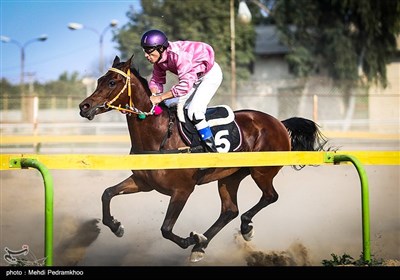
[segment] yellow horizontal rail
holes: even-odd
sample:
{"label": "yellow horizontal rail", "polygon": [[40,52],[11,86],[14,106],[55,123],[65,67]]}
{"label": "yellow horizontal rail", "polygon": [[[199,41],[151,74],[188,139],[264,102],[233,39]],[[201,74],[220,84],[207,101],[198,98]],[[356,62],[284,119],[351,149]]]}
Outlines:
{"label": "yellow horizontal rail", "polygon": [[363,165],[400,165],[400,151],[342,151],[338,152],[243,152],[221,153],[167,154],[114,155],[92,154],[91,155],[81,154],[53,154],[49,155],[37,154],[4,154],[0,155],[1,163],[0,170],[10,170],[15,168],[10,168],[10,159],[28,158],[35,159],[42,163],[49,169],[75,169],[98,170],[139,170],[162,169],[196,168],[203,167],[233,167],[266,166],[303,165],[314,165],[331,164],[333,155],[350,155],[356,157]]}

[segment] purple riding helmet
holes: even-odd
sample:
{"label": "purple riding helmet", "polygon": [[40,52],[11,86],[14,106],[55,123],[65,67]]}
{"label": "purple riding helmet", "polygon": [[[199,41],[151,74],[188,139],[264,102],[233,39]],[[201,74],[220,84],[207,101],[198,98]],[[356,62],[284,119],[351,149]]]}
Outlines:
{"label": "purple riding helmet", "polygon": [[169,45],[168,40],[166,36],[162,31],[153,29],[155,30],[150,30],[146,32],[142,35],[141,41],[141,45],[143,49],[156,49],[160,50],[162,46],[165,50]]}

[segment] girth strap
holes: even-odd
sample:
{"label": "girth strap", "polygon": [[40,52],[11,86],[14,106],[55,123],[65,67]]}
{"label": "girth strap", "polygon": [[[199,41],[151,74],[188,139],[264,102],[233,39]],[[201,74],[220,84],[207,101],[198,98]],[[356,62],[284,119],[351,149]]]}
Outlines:
{"label": "girth strap", "polygon": [[164,137],[163,140],[160,145],[159,151],[161,152],[164,148],[164,146],[167,140],[171,137],[173,129],[173,125],[174,125],[175,118],[173,112],[171,115],[171,112],[169,108],[167,106],[167,110],[169,118],[169,122],[167,132]]}

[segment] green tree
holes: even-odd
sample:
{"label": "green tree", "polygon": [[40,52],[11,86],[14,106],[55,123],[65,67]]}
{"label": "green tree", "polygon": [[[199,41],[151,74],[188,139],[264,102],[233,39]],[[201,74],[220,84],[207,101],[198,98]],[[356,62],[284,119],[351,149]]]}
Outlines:
{"label": "green tree", "polygon": [[277,0],[272,13],[273,19],[277,26],[281,36],[281,40],[290,50],[286,58],[292,71],[296,76],[305,78],[305,90],[307,86],[308,76],[316,74],[323,74],[331,78],[334,84],[344,95],[344,104],[346,108],[346,120],[344,128],[348,126],[353,115],[356,101],[355,92],[367,92],[369,86],[375,84],[384,87],[388,85],[386,70],[387,64],[395,59],[397,46],[396,38],[400,33],[400,2],[395,0],[300,0]]}
{"label": "green tree", "polygon": [[[71,106],[76,107],[78,102],[86,95],[86,88],[81,79],[78,72],[69,73],[65,72],[59,76],[58,80],[48,82],[43,84],[35,82],[30,87],[32,91],[28,93],[38,96],[40,101],[39,107],[43,108],[47,108],[51,106],[55,106],[58,108],[64,108],[67,106]],[[0,83],[1,88],[0,105],[1,109],[5,107],[14,109],[21,108],[21,93],[20,86],[11,84],[7,79],[3,78]],[[75,104],[68,104],[68,100],[74,100]],[[55,100],[56,104],[52,104]],[[57,97],[54,99],[51,97]]]}
{"label": "green tree", "polygon": [[10,96],[12,96],[17,97],[15,96],[20,96],[20,88],[21,87],[12,85],[7,79],[3,78],[2,78],[0,82],[1,94],[2,98],[5,95]]}
{"label": "green tree", "polygon": [[0,82],[1,95],[0,96],[0,110],[2,110],[6,108],[9,109],[15,109],[20,108],[20,106],[21,88],[10,83],[7,79],[3,78],[2,78]]}
{"label": "green tree", "polygon": [[273,12],[273,16],[277,26],[281,32],[281,39],[289,47],[291,51],[287,59],[293,71],[297,76],[306,77],[321,69],[327,69],[328,73],[339,85],[354,86],[360,83],[366,84],[378,83],[384,87],[387,87],[386,66],[396,53],[396,38],[400,33],[400,2],[395,0],[321,0],[317,1],[311,0],[277,0]]}
{"label": "green tree", "polygon": [[[135,65],[143,76],[149,75],[151,70],[151,65],[145,59],[140,44],[140,39],[142,34],[149,29],[159,29],[164,31],[170,40],[184,40],[203,41],[212,45],[216,53],[216,59],[223,70],[224,76],[223,89],[228,91],[231,74],[230,61],[231,48],[230,50],[230,18],[229,1],[225,0],[191,0],[187,1],[173,0],[161,0],[157,1],[141,1],[142,10],[138,11],[131,9],[127,14],[130,20],[115,36],[115,40],[118,42],[123,60],[135,54]],[[254,58],[253,52],[255,37],[255,33],[253,25],[249,25],[241,24],[236,20],[235,30],[236,28],[236,53],[237,75],[237,79],[247,79],[250,75],[249,65]],[[239,1],[235,1],[235,11],[236,13]]]}
{"label": "green tree", "polygon": [[49,82],[42,86],[41,95],[51,95],[63,97],[72,96],[85,96],[86,90],[85,92],[85,87],[83,83],[81,78],[79,78],[79,73],[75,71],[75,72],[69,74],[66,72],[64,72],[60,75],[58,80]]}

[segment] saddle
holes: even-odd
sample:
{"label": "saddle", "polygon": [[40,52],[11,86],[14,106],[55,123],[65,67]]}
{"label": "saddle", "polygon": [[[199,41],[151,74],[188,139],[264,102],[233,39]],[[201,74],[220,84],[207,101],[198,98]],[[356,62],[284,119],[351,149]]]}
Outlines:
{"label": "saddle", "polygon": [[[235,120],[235,116],[233,111],[229,106],[223,105],[208,107],[205,115],[215,139],[215,142],[218,152],[230,152],[239,150],[242,143],[242,136],[241,131]],[[179,122],[178,126],[181,136],[187,145],[194,149],[201,147],[205,150],[204,144],[200,137],[198,132],[193,124],[188,117],[187,110],[185,108],[185,122]]]}

